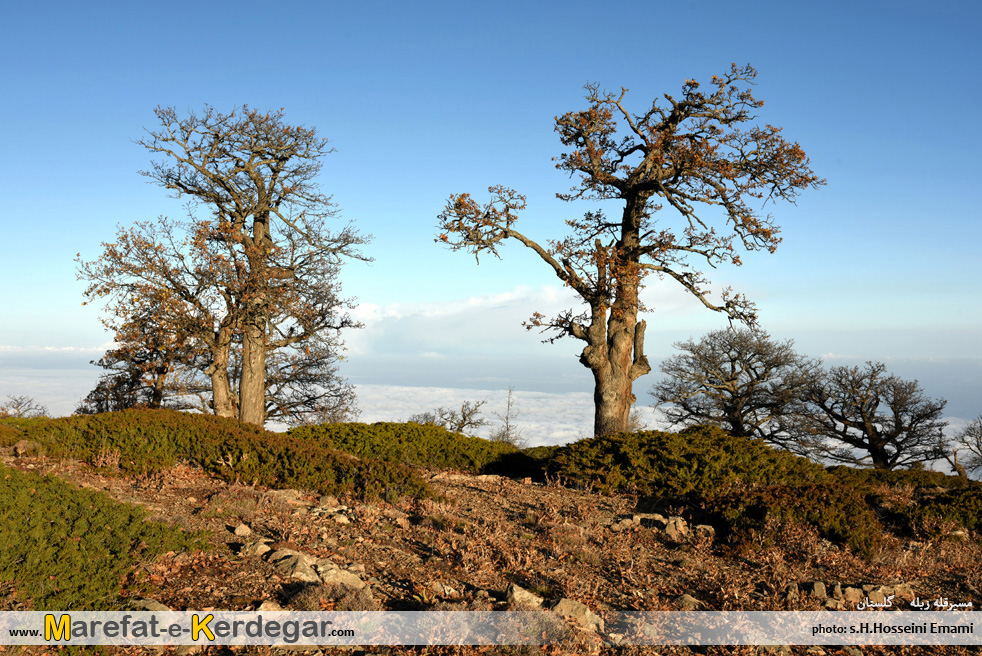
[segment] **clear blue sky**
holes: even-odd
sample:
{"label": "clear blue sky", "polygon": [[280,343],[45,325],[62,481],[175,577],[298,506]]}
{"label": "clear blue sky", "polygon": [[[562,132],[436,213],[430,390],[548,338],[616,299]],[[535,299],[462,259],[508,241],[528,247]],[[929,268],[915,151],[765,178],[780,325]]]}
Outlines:
{"label": "clear blue sky", "polygon": [[[148,166],[148,153],[132,142],[153,124],[155,105],[284,108],[287,121],[316,127],[338,150],[326,159],[321,182],[349,219],[375,238],[366,251],[376,263],[350,265],[344,272],[345,291],[358,297],[366,329],[348,337],[350,352],[343,371],[357,384],[487,390],[516,389],[558,394],[590,392],[590,373],[575,362],[578,344],[544,345],[517,324],[533,311],[563,308],[556,281],[532,254],[511,246],[500,263],[448,252],[433,242],[435,220],[449,193],[482,193],[491,184],[508,184],[529,196],[522,225],[526,234],[543,241],[561,235],[562,219],[591,208],[554,199],[572,184],[550,161],[562,148],[553,130],[553,116],[585,107],[582,86],[589,80],[609,89],[628,87],[627,105],[641,111],[663,92],[677,94],[686,77],[704,81],[735,63],[752,63],[759,70],[755,95],[766,102],[759,120],[785,127],[785,138],[800,142],[828,186],[802,195],[797,206],[770,207],[785,239],[777,253],[746,256],[743,268],[712,271],[716,289],[729,284],[758,302],[763,327],[832,365],[884,359],[897,374],[919,378],[929,395],[949,398],[952,416],[970,418],[982,410],[982,324],[980,186],[982,9],[968,2],[645,2],[602,7],[588,2],[404,3],[224,2],[8,4],[3,21],[0,190],[3,199],[0,267],[4,301],[0,324],[0,395],[30,391],[63,414],[91,387],[99,372],[86,361],[99,357],[107,344],[96,307],[81,307],[83,284],[74,280],[75,253],[94,259],[119,225],[182,212],[179,204],[136,172]],[[654,359],[672,354],[671,343],[722,326],[724,319],[679,295],[668,282],[651,281],[648,350]],[[635,384],[642,404],[654,374]],[[384,417],[387,409],[372,406],[365,416]]]}

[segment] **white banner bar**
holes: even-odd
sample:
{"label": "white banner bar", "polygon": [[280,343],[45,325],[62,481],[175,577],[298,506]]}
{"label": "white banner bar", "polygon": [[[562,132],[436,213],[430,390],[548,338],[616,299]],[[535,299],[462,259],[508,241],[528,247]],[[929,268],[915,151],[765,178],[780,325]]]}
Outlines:
{"label": "white banner bar", "polygon": [[[183,644],[260,645],[513,645],[557,644],[569,639],[572,624],[548,611],[496,612],[294,612],[284,611],[214,612],[0,612],[0,645],[179,645]],[[601,639],[615,645],[982,645],[982,616],[979,612],[887,611],[833,612],[692,612],[603,613],[605,624]]]}

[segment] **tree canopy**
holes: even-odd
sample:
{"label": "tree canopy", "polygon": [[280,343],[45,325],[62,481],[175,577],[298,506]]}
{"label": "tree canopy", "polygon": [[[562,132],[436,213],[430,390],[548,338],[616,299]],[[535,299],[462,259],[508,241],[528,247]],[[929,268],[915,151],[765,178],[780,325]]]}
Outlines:
{"label": "tree canopy", "polygon": [[[243,107],[224,114],[207,105],[202,113],[181,116],[172,108],[156,108],[159,127],[137,142],[157,157],[143,175],[187,201],[188,220],[180,223],[163,217],[120,230],[115,243],[106,243],[101,257],[89,263],[79,258],[79,277],[90,282],[87,299],[110,297],[108,325],[119,334],[127,318],[154,306],[162,332],[174,341],[173,347],[190,347],[197,357],[191,365],[211,380],[211,408],[220,416],[237,416],[245,422],[263,425],[270,407],[290,412],[300,408],[281,395],[285,388],[308,399],[302,408],[313,412],[308,375],[302,375],[284,388],[282,376],[269,378],[270,353],[279,352],[271,365],[275,368],[286,359],[306,363],[307,374],[320,371],[319,384],[330,399],[351,395],[338,388],[345,385],[331,366],[317,368],[310,358],[338,358],[338,331],[357,325],[344,310],[351,302],[340,296],[339,270],[346,258],[366,259],[357,248],[368,240],[348,224],[333,232],[326,224],[338,218],[338,210],[317,183],[323,156],[333,151],[313,128],[290,125],[283,120],[283,111],[263,112]],[[270,387],[278,390],[276,402],[268,400]]]}

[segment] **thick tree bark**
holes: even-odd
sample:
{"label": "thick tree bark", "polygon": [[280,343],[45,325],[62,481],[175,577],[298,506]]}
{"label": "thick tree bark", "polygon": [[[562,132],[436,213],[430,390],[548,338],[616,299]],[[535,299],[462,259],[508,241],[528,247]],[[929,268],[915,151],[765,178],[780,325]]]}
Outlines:
{"label": "thick tree bark", "polygon": [[266,380],[265,375],[267,350],[265,322],[257,319],[246,323],[243,334],[242,366],[240,388],[240,408],[239,417],[242,422],[256,425],[262,427],[265,423],[265,402]]}
{"label": "thick tree bark", "polygon": [[228,374],[228,355],[227,350],[223,355],[219,355],[205,371],[211,380],[212,388],[212,402],[215,415],[230,418],[236,418],[238,414],[235,399],[231,389]]}

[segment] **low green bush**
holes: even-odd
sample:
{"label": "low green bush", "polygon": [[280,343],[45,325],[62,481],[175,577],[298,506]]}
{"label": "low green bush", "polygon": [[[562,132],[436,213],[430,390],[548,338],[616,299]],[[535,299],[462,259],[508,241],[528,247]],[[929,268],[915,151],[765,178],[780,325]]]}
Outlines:
{"label": "low green bush", "polygon": [[22,438],[22,431],[21,431],[14,427],[0,422],[0,448],[13,446],[15,444]]}
{"label": "low green bush", "polygon": [[928,470],[919,470],[901,469],[891,470],[868,468],[857,468],[839,465],[827,468],[833,479],[843,484],[860,489],[868,489],[876,485],[885,485],[891,487],[902,487],[923,488],[930,487],[958,488],[980,484],[956,476]]}
{"label": "low green bush", "polygon": [[735,486],[745,485],[804,484],[825,480],[827,475],[823,467],[801,457],[777,450],[758,440],[736,437],[716,427],[700,426],[677,432],[648,431],[618,434],[582,440],[561,448],[553,458],[547,461],[547,471],[572,484],[589,485],[604,493],[630,492],[648,496],[676,496],[691,495],[708,498],[728,491]]}
{"label": "low green bush", "polygon": [[290,436],[353,454],[361,458],[376,458],[387,461],[423,467],[453,469],[478,472],[504,455],[518,452],[517,448],[509,444],[462,435],[431,424],[378,422],[373,424],[355,423],[329,424],[296,428],[289,432]]}
{"label": "low green bush", "polygon": [[8,417],[2,417],[0,420],[0,448],[12,446],[25,437],[24,433],[27,428],[32,427],[43,426],[52,420],[47,417],[30,418]]}
{"label": "low green bush", "polygon": [[201,548],[203,538],[157,522],[146,521],[145,511],[135,506],[118,503],[101,493],[76,488],[60,480],[23,472],[0,465],[0,552],[0,580],[12,582],[15,589],[24,594],[32,610],[110,610],[115,607],[122,577],[137,563],[151,560],[161,553]]}
{"label": "low green bush", "polygon": [[918,503],[909,507],[902,512],[907,527],[911,532],[916,533],[920,527],[924,526],[928,518],[954,522],[963,528],[973,531],[982,531],[982,485],[975,485],[953,489],[933,497],[923,499]]}
{"label": "low green bush", "polygon": [[731,493],[713,499],[708,505],[711,512],[723,520],[724,527],[738,543],[746,543],[756,537],[766,543],[773,543],[774,536],[767,533],[775,526],[767,520],[777,520],[777,531],[781,522],[794,522],[810,524],[817,528],[821,536],[833,542],[846,544],[856,553],[868,559],[875,551],[883,538],[883,528],[876,515],[866,502],[864,495],[858,490],[833,483],[819,483],[804,485],[774,485]]}
{"label": "low green bush", "polygon": [[413,470],[395,463],[361,460],[317,442],[286,434],[272,432],[231,419],[166,410],[131,409],[118,412],[58,418],[26,429],[22,436],[43,443],[49,456],[81,459],[95,465],[106,463],[106,454],[112,454],[112,465],[105,468],[108,474],[116,467],[125,475],[164,470],[181,461],[191,462],[226,480],[237,480],[270,487],[306,488],[325,494],[351,494],[365,499],[433,496],[425,483]]}

